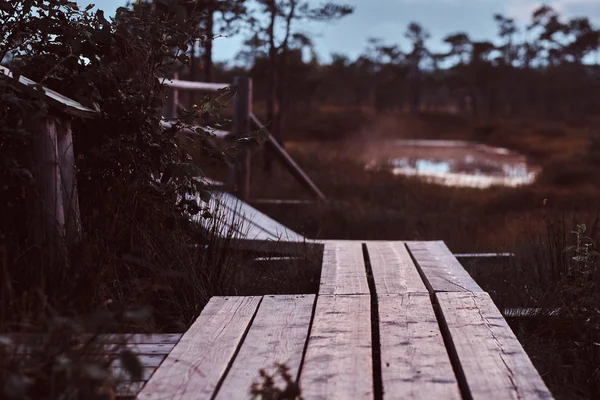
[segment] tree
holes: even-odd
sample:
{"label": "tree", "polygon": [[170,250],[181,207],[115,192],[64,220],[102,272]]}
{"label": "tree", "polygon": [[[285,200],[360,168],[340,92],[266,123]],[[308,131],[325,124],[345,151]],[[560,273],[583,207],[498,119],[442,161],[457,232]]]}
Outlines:
{"label": "tree", "polygon": [[[260,8],[254,12],[266,14],[267,18],[250,17],[253,34],[246,43],[256,50],[266,50],[269,61],[269,80],[267,93],[267,119],[271,126],[271,132],[278,142],[283,145],[283,124],[285,113],[285,89],[287,82],[286,71],[288,58],[293,45],[294,50],[304,46],[310,47],[312,43],[307,35],[294,31],[293,27],[295,22],[325,22],[339,19],[353,12],[353,7],[329,2],[316,7],[312,6],[308,0],[256,0]],[[271,164],[270,157],[266,155],[265,166],[268,170]]]}
{"label": "tree", "polygon": [[500,14],[495,14],[494,19],[498,24],[498,35],[505,41],[499,49],[502,53],[501,60],[504,65],[512,66],[517,57],[518,49],[514,44],[514,35],[519,31],[513,19],[505,17]]}
{"label": "tree", "polygon": [[467,64],[471,46],[471,41],[469,37],[466,33],[462,32],[458,32],[450,35],[445,38],[444,42],[450,45],[451,49],[447,55],[450,57],[457,56],[459,64]]}
{"label": "tree", "polygon": [[[198,47],[198,42],[191,43],[190,55],[191,63],[190,67],[192,80],[199,81],[200,61],[201,55],[203,59],[202,69],[204,72],[204,80],[211,83],[214,79],[213,68],[213,40],[218,36],[214,33],[218,31],[219,35],[226,35],[236,33],[247,11],[246,4],[246,0],[194,0],[188,3],[188,12],[195,12],[202,11],[203,15],[200,27],[206,36],[206,40],[202,41]],[[202,55],[200,53],[202,49]]]}
{"label": "tree", "polygon": [[600,31],[593,28],[588,18],[574,18],[568,22],[566,32],[572,39],[564,48],[564,55],[577,65],[581,65],[584,58],[589,54],[598,51],[600,44]]}
{"label": "tree", "polygon": [[425,45],[426,40],[429,39],[430,35],[422,26],[415,22],[411,22],[408,27],[404,36],[412,43],[412,50],[406,57],[410,71],[409,73],[409,77],[411,84],[411,106],[413,113],[418,112],[420,104],[420,95],[422,75],[421,70],[421,64],[424,59],[429,53]]}

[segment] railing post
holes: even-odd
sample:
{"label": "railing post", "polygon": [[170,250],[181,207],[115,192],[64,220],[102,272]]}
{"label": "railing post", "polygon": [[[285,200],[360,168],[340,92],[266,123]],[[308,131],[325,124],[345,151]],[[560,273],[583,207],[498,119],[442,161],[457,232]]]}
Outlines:
{"label": "railing post", "polygon": [[62,195],[65,223],[65,232],[67,243],[71,244],[79,240],[82,234],[76,177],[75,158],[74,154],[71,121],[65,117],[58,122],[57,127],[58,158],[62,189]]}
{"label": "railing post", "polygon": [[[234,138],[237,139],[248,135],[250,130],[250,118],[252,103],[252,80],[247,76],[234,78],[233,84],[236,89],[236,94],[234,98],[233,113],[233,121],[234,125],[233,134]],[[242,144],[237,153],[237,158],[233,170],[233,191],[237,196],[243,200],[249,199],[250,183],[250,156],[248,148]]]}
{"label": "railing post", "polygon": [[34,240],[37,245],[46,245],[55,250],[58,256],[62,253],[65,221],[59,164],[57,140],[57,126],[55,117],[49,115],[44,121],[34,122],[30,125],[32,136],[32,168],[36,183],[36,197],[34,201],[33,217],[31,220]]}

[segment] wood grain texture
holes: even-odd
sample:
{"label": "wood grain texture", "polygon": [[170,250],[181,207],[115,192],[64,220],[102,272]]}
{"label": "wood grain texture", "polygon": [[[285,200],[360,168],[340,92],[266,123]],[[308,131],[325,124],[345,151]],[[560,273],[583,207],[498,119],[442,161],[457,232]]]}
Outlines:
{"label": "wood grain texture", "polygon": [[227,370],[256,311],[261,299],[260,297],[213,297],[195,322],[178,343],[138,396],[141,399],[209,399]]}
{"label": "wood grain texture", "polygon": [[329,242],[325,244],[324,251],[319,294],[333,295],[352,294],[370,294],[369,290],[361,242],[355,242],[342,243],[336,242]]}
{"label": "wood grain texture", "polygon": [[289,368],[292,376],[297,377],[301,363],[304,349],[308,335],[315,299],[314,295],[286,295],[282,296],[265,296],[249,331],[220,389],[216,398],[224,400],[242,399],[247,400],[252,383],[259,380],[259,370],[263,369],[271,374],[275,372],[274,363],[285,363]]}
{"label": "wood grain texture", "polygon": [[370,296],[366,295],[351,296],[343,295],[331,296],[321,294],[318,298],[312,327],[300,379],[300,384],[304,400],[326,399],[328,400],[365,399],[373,397],[373,381]]}
{"label": "wood grain texture", "polygon": [[399,295],[378,295],[382,379],[384,399],[461,399],[459,388],[436,318],[429,295],[412,293]]}
{"label": "wood grain texture", "polygon": [[373,243],[367,243],[368,253],[376,289],[377,294],[427,293],[427,290],[420,276],[418,271],[411,258],[403,242],[383,242]]}
{"label": "wood grain texture", "polygon": [[537,371],[505,320],[487,293],[437,293],[436,298],[445,320],[440,322],[446,325],[473,400],[484,399],[552,399],[551,395]]}
{"label": "wood grain texture", "polygon": [[442,241],[433,241],[431,242],[407,242],[408,249],[414,258],[417,266],[422,272],[425,277],[428,289],[433,292],[484,292],[461,265]]}

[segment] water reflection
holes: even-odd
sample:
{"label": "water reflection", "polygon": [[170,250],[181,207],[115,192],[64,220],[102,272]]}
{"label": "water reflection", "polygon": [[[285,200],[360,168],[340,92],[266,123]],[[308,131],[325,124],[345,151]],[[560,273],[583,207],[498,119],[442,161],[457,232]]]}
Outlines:
{"label": "water reflection", "polygon": [[368,164],[367,168],[390,168],[395,175],[417,176],[429,182],[450,186],[485,188],[498,185],[514,187],[533,183],[539,171],[537,167],[529,165],[524,156],[506,149],[493,147],[469,142],[453,141],[404,140],[387,143],[385,149]]}

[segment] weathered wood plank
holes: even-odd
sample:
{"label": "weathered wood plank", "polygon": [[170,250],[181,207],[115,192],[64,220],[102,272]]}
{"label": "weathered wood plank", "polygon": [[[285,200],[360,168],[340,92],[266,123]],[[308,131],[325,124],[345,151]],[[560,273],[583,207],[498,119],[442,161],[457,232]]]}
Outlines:
{"label": "weathered wood plank", "polygon": [[247,400],[252,383],[258,380],[260,368],[270,373],[275,372],[274,363],[285,363],[290,369],[291,376],[297,377],[310,325],[315,297],[314,295],[284,296],[265,296],[249,331],[220,389],[216,398],[226,400],[234,399]]}
{"label": "weathered wood plank", "polygon": [[318,298],[312,327],[300,379],[300,384],[303,396],[307,400],[321,399],[334,400],[373,398],[373,382],[370,295],[341,296],[320,295]]}
{"label": "weathered wood plank", "polygon": [[411,258],[403,242],[381,242],[377,243],[368,243],[367,248],[377,294],[427,293],[427,290],[420,276],[418,271]]}
{"label": "weathered wood plank", "polygon": [[463,372],[466,383],[473,399],[551,399],[552,396],[519,342],[487,293],[450,293],[436,293],[436,298],[445,320],[440,322],[446,326],[457,355],[459,364]]}
{"label": "weathered wood plank", "polygon": [[125,348],[131,351],[135,354],[142,355],[161,355],[165,356],[169,354],[175,346],[175,343],[144,344],[132,344],[129,343],[125,344],[107,344],[102,346],[97,350],[101,350],[107,354],[117,354]]}
{"label": "weathered wood plank", "polygon": [[378,295],[382,380],[384,399],[461,399],[459,388],[436,318],[429,295],[412,293],[399,295]]}
{"label": "weathered wood plank", "polygon": [[179,342],[183,335],[184,334],[176,334],[101,334],[94,336],[98,341],[104,343],[117,343],[140,344],[175,344]]}
{"label": "weathered wood plank", "polygon": [[227,370],[256,311],[261,299],[260,297],[213,297],[196,321],[183,337],[137,397],[143,399],[209,399]]}
{"label": "weathered wood plank", "polygon": [[336,242],[328,242],[325,244],[319,294],[335,295],[350,294],[369,294],[369,290],[361,242],[340,243]]}
{"label": "weathered wood plank", "polygon": [[407,242],[408,249],[416,261],[417,266],[425,277],[427,288],[433,292],[484,292],[462,266],[442,241],[434,241],[432,242]]}

